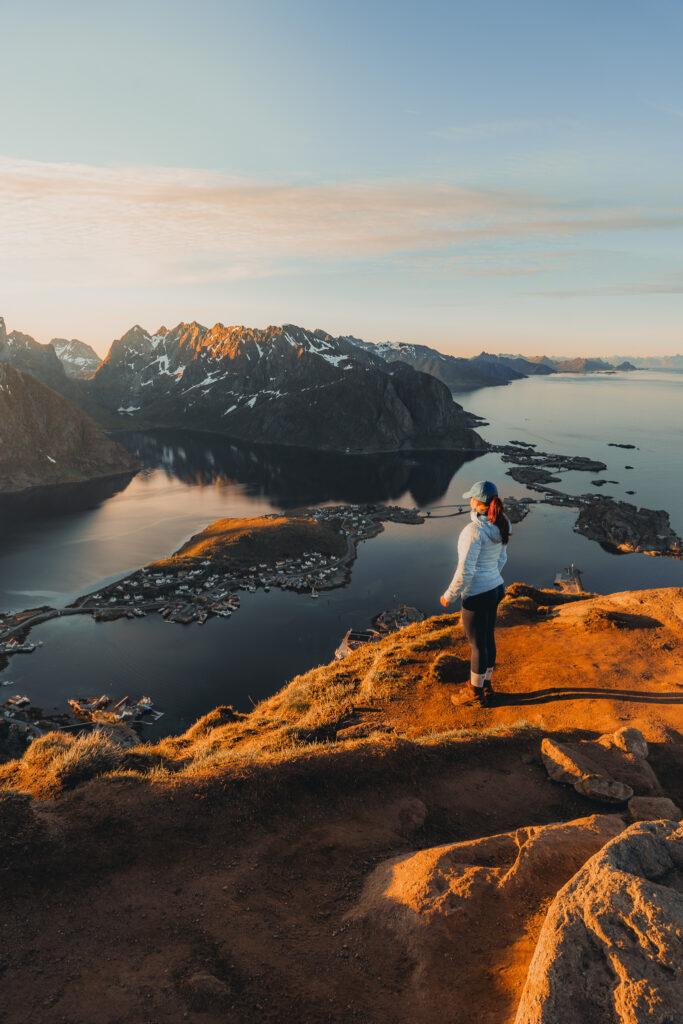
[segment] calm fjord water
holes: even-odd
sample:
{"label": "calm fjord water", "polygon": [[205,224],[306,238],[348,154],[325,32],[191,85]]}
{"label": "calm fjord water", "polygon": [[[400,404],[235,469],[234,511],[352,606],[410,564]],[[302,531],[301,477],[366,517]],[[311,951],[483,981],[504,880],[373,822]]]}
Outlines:
{"label": "calm fjord water", "polygon": [[[473,479],[497,480],[504,495],[524,497],[531,493],[505,476],[506,465],[491,453],[466,462],[454,455],[347,457],[237,446],[220,439],[183,435],[126,435],[122,438],[146,468],[122,490],[92,505],[76,493],[67,511],[47,517],[8,519],[0,533],[0,610],[46,603],[64,605],[77,596],[177,548],[185,539],[219,516],[247,516],[305,505],[344,502],[382,501],[432,509],[435,518],[422,526],[389,525],[380,537],[362,544],[349,586],[311,598],[277,591],[242,594],[242,608],[230,619],[186,626],[170,625],[156,616],[101,625],[80,617],[45,624],[32,634],[46,645],[31,656],[15,656],[0,680],[12,679],[14,692],[22,692],[48,710],[65,708],[65,698],[107,692],[115,697],[149,695],[166,713],[155,732],[180,730],[218,703],[231,703],[242,709],[277,690],[295,674],[329,660],[346,628],[365,626],[376,612],[402,601],[421,607],[428,615],[439,612],[438,599],[453,571],[458,533],[466,520],[446,517]],[[513,439],[536,443],[540,450],[600,458],[609,467],[600,476],[618,483],[592,488],[593,474],[564,473],[559,488],[574,493],[593,491],[670,512],[673,528],[683,535],[683,476],[681,469],[683,375],[641,372],[606,376],[556,376],[528,379],[504,388],[489,388],[458,397],[466,408],[490,420],[480,433],[490,441],[503,443]],[[505,578],[549,586],[556,570],[573,561],[583,570],[586,588],[601,592],[683,584],[683,562],[609,553],[572,531],[576,512],[538,505],[514,531]],[[608,447],[609,441],[638,445],[637,451]]]}

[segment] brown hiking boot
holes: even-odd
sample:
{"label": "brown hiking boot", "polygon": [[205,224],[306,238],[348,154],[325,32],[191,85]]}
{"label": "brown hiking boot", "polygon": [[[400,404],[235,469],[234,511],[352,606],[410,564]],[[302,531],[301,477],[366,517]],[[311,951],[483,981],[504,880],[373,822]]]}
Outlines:
{"label": "brown hiking boot", "polygon": [[463,688],[451,697],[452,703],[457,706],[477,706],[486,708],[489,704],[488,697],[484,687],[475,687],[470,684],[466,684]]}

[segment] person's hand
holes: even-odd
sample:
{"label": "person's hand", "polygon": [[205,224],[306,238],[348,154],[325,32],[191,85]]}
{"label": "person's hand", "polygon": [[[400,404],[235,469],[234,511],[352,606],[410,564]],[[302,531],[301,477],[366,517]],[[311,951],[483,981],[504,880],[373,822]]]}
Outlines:
{"label": "person's hand", "polygon": [[440,601],[441,605],[445,608],[448,607],[449,603],[450,603],[448,599],[445,595],[445,594],[440,597]]}

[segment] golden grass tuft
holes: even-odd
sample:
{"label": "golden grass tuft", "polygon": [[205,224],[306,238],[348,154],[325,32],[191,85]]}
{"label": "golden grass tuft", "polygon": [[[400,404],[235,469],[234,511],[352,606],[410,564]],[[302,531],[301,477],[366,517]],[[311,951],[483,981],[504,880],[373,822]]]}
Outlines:
{"label": "golden grass tuft", "polygon": [[[104,774],[120,766],[127,751],[109,736],[99,730],[76,735],[58,732],[49,733],[33,742],[20,762],[20,771],[27,788],[35,793],[34,781],[39,780],[41,789],[52,795]],[[144,763],[148,763],[147,755],[143,755]]]}

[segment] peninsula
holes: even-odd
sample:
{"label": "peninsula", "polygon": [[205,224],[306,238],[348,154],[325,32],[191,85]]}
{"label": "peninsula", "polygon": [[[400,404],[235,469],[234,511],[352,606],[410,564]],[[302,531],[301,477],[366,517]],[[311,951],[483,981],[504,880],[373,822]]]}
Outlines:
{"label": "peninsula", "polygon": [[316,596],[321,591],[343,586],[347,582],[361,542],[382,533],[385,521],[419,525],[426,519],[418,510],[380,504],[327,506],[296,511],[287,515],[220,519],[187,541],[175,554],[147,566],[92,593],[83,595],[63,610],[48,606],[0,614],[0,664],[14,654],[34,651],[35,645],[27,641],[32,628],[57,617],[87,614],[100,621],[139,617],[156,612],[171,623],[204,623],[212,616],[228,618],[240,608],[239,592],[275,587]]}

